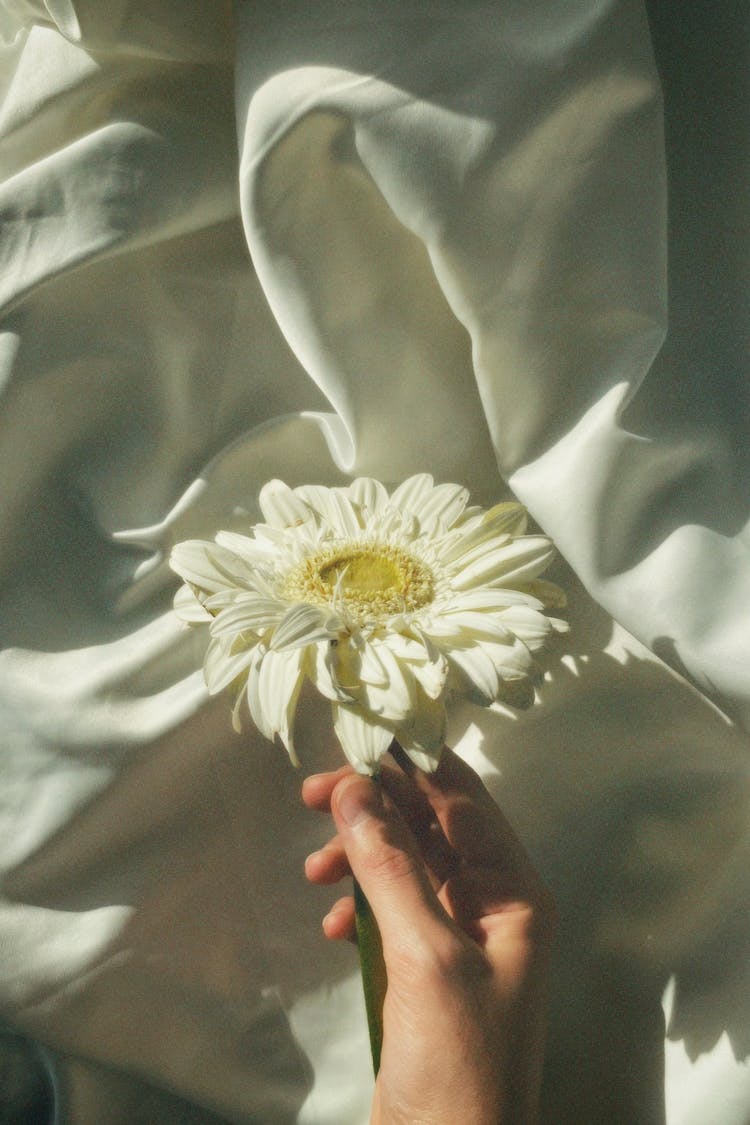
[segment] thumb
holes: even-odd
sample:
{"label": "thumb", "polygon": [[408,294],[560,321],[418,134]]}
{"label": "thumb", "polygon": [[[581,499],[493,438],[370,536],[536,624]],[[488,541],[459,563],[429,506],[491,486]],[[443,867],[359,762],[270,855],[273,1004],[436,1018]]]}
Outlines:
{"label": "thumb", "polygon": [[332,792],[331,809],[352,870],[370,904],[378,923],[387,961],[389,951],[430,942],[450,924],[431,886],[416,841],[399,811],[390,802],[386,803],[380,786],[368,778],[355,774],[343,778]]}

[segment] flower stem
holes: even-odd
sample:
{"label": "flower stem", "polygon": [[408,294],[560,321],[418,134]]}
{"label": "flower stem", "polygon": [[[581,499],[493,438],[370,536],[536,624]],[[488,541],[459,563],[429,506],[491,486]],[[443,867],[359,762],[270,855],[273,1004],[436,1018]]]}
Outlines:
{"label": "flower stem", "polygon": [[[381,936],[376,919],[368,901],[356,878],[353,879],[356,931],[374,1074],[377,1076],[379,1070],[383,1036],[383,1007],[387,986],[387,975],[384,961]],[[399,767],[409,776],[413,775],[414,765],[394,738],[388,751]],[[372,779],[375,783],[380,783],[377,772]]]}
{"label": "flower stem", "polygon": [[377,922],[367,899],[355,877],[354,882],[355,918],[358,947],[374,1074],[377,1076],[379,1070],[383,1033],[383,1006],[387,983],[381,938]]}

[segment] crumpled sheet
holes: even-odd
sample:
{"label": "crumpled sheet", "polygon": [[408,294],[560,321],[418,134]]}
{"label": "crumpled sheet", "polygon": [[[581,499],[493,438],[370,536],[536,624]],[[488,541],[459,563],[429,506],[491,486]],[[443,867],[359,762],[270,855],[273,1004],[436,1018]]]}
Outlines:
{"label": "crumpled sheet", "polygon": [[[524,715],[464,708],[452,718],[451,742],[479,769],[528,846],[561,906],[543,1117],[560,1125],[739,1125],[750,1120],[748,725],[750,717],[747,400],[741,343],[746,314],[746,186],[742,180],[741,19],[727,11],[705,16],[666,2],[645,9],[635,0],[240,3],[236,10],[203,0],[6,0],[0,8],[0,463],[1,779],[0,1012],[5,1025],[43,1044],[55,1061],[60,1125],[215,1122],[356,1125],[367,1121],[371,1080],[355,955],[319,935],[330,893],[304,884],[302,859],[325,838],[325,826],[299,806],[299,777],[278,748],[229,728],[226,700],[206,700],[199,640],[171,616],[170,544],[255,518],[257,489],[268,477],[336,483],[366,473],[391,482],[417,470],[465,483],[482,504],[514,492],[561,549],[554,577],[570,590],[570,640],[552,656],[537,706]],[[305,700],[304,771],[338,763],[322,707]]]}

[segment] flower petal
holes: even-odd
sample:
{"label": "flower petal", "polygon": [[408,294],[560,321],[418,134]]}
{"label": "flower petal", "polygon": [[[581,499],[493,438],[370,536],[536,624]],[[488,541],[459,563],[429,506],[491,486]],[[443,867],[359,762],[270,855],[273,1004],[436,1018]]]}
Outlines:
{"label": "flower petal", "polygon": [[336,631],[330,627],[331,613],[327,608],[300,603],[287,610],[274,632],[271,642],[271,649],[278,652],[311,644],[315,644],[322,640],[327,640],[336,636]]}
{"label": "flower petal", "polygon": [[267,549],[272,553],[278,551],[285,552],[288,547],[290,531],[298,532],[305,525],[301,523],[288,527],[279,528],[268,523],[264,524],[260,523],[255,525],[253,529],[256,541],[260,544],[262,549]]}
{"label": "flower petal", "polygon": [[433,536],[443,534],[460,516],[465,508],[469,498],[468,490],[457,484],[443,484],[432,488],[416,512],[423,534]]}
{"label": "flower petal", "polygon": [[415,706],[416,686],[413,674],[409,666],[397,659],[386,643],[377,647],[377,654],[385,670],[387,679],[384,686],[362,682],[361,689],[355,693],[368,711],[388,722],[399,722],[404,720]]}
{"label": "flower petal", "polygon": [[492,529],[493,534],[507,533],[517,537],[525,534],[528,522],[528,514],[524,505],[516,501],[505,501],[493,506],[485,512],[482,518],[482,526]]}
{"label": "flower petal", "polygon": [[390,540],[393,542],[408,543],[412,542],[418,537],[420,529],[418,518],[414,513],[406,512],[388,503],[373,518],[367,526],[366,532],[374,538]]}
{"label": "flower petal", "polygon": [[[413,636],[424,649],[424,657],[418,657],[419,660],[425,659],[431,663],[437,663],[442,660],[442,656],[440,652],[429,636],[424,631],[422,622],[417,620],[412,619],[408,626],[410,632]],[[403,634],[399,635],[403,640]]]}
{"label": "flower petal", "polygon": [[564,609],[567,605],[567,598],[564,591],[553,582],[543,579],[535,579],[517,586],[518,590],[537,599],[545,608]]}
{"label": "flower petal", "polygon": [[446,710],[443,702],[431,699],[423,693],[419,692],[416,706],[406,723],[397,725],[395,733],[398,741],[411,760],[421,769],[429,773],[434,771],[438,764],[445,741],[446,721]]}
{"label": "flower petal", "polygon": [[531,651],[537,651],[542,648],[550,633],[556,630],[552,620],[539,611],[523,606],[514,606],[503,611],[498,615],[502,623],[524,642]]}
{"label": "flower petal", "polygon": [[441,560],[446,563],[461,558],[489,540],[495,540],[522,535],[525,530],[527,521],[525,508],[520,503],[508,502],[496,506],[483,514],[479,522],[473,523],[468,529],[459,528],[460,534],[456,534],[455,538],[451,536],[445,546],[440,549]]}
{"label": "flower petal", "polygon": [[218,612],[211,625],[210,630],[212,637],[239,633],[244,631],[259,632],[276,624],[281,618],[285,607],[277,601],[263,598],[257,595],[238,593],[231,604]]}
{"label": "flower petal", "polygon": [[529,649],[520,638],[516,638],[512,645],[504,644],[498,644],[488,641],[480,641],[477,646],[490,658],[500,679],[505,680],[513,680],[528,677],[536,677],[538,669]]}
{"label": "flower petal", "polygon": [[174,597],[173,606],[175,612],[182,621],[189,624],[201,624],[213,621],[212,616],[199,599],[190,585],[184,583],[178,590]]}
{"label": "flower petal", "polygon": [[302,485],[295,491],[319,517],[319,522],[325,525],[333,531],[336,537],[357,537],[361,531],[361,525],[350,499],[345,491],[314,485]]}
{"label": "flower petal", "polygon": [[284,529],[303,524],[314,518],[310,508],[299,495],[281,480],[275,479],[264,484],[259,495],[259,505],[266,521],[272,528]]}
{"label": "flower petal", "polygon": [[418,683],[430,699],[438,699],[443,695],[446,685],[449,669],[447,660],[441,655],[440,660],[411,665],[412,671]]}
{"label": "flower petal", "polygon": [[304,654],[302,648],[281,652],[266,651],[251,663],[248,679],[247,698],[252,718],[259,730],[272,741],[278,733],[294,765],[299,765],[293,742],[293,722],[300,690],[304,679],[303,662]]}
{"label": "flower petal", "polygon": [[248,668],[253,657],[254,646],[240,648],[237,652],[232,652],[225,642],[217,640],[211,640],[207,648],[204,663],[204,678],[209,694],[214,695],[221,691],[231,683]]}
{"label": "flower petal", "polygon": [[426,752],[421,750],[417,744],[409,743],[407,735],[403,734],[404,742],[403,749],[414,765],[425,773],[429,774],[434,772],[439,764],[443,747],[442,742],[440,748],[434,752]]}
{"label": "flower petal", "polygon": [[393,492],[390,499],[390,505],[410,514],[418,514],[422,506],[427,500],[434,487],[434,479],[430,474],[422,473],[411,476],[401,483]]}
{"label": "flower petal", "polygon": [[332,701],[337,701],[353,703],[355,698],[340,684],[335,667],[335,653],[336,649],[331,641],[317,643],[312,650],[312,668],[310,672],[310,677],[316,689],[326,698]]}
{"label": "flower petal", "polygon": [[452,587],[459,590],[484,584],[491,584],[495,586],[510,586],[519,581],[527,581],[536,576],[548,566],[555,553],[553,543],[545,536],[524,536],[495,548],[490,545],[476,560],[453,576],[451,580]]}
{"label": "flower petal", "polygon": [[210,541],[196,540],[187,540],[173,546],[168,565],[185,581],[199,587],[209,593],[213,593],[237,585],[244,587],[247,579],[251,574],[250,568],[231,552]]}
{"label": "flower petal", "polygon": [[269,726],[267,722],[259,689],[259,675],[262,662],[267,653],[267,649],[257,646],[253,651],[252,659],[248,671],[246,694],[251,718],[258,730],[267,738],[273,737],[269,734]]}
{"label": "flower petal", "polygon": [[246,685],[243,685],[241,689],[237,694],[231,715],[231,721],[233,730],[238,734],[242,732],[242,727],[240,715],[241,705],[246,693]]}
{"label": "flower petal", "polygon": [[352,481],[348,489],[348,494],[352,502],[360,513],[360,521],[363,526],[385,507],[388,502],[388,495],[387,491],[382,483],[372,478],[359,477]]}
{"label": "flower petal", "polygon": [[475,645],[465,649],[451,648],[445,654],[451,666],[457,669],[464,679],[464,694],[483,705],[487,705],[496,699],[499,691],[499,681],[494,662],[481,645]]}
{"label": "flower petal", "polygon": [[512,542],[512,537],[503,535],[484,539],[474,545],[471,550],[467,550],[449,562],[445,561],[446,552],[441,552],[441,560],[451,574],[459,576],[463,573],[482,564],[489,557],[504,557],[506,549]]}
{"label": "flower petal", "polygon": [[512,643],[513,635],[501,620],[501,615],[466,611],[456,611],[434,618],[424,629],[434,641],[444,644],[450,637],[461,643],[468,643],[478,636],[501,643]]}
{"label": "flower petal", "polygon": [[360,634],[353,634],[350,642],[357,651],[359,658],[359,677],[363,682],[381,687],[388,685],[388,673],[378,655],[378,646],[374,645]]}
{"label": "flower petal", "polygon": [[417,637],[408,637],[398,633],[387,634],[380,647],[387,646],[399,662],[407,666],[410,673],[430,698],[436,699],[443,693],[448,673],[448,665],[442,653],[420,629],[412,624],[412,629],[417,633]]}
{"label": "flower petal", "polygon": [[424,641],[421,637],[416,638],[397,631],[383,631],[383,635],[378,639],[376,646],[379,653],[385,645],[398,660],[407,662],[422,661],[429,658]]}
{"label": "flower petal", "polygon": [[273,562],[275,553],[270,543],[266,542],[237,533],[226,531],[219,531],[214,539],[218,545],[227,549],[247,562],[254,566],[260,564],[268,565]]}
{"label": "flower petal", "polygon": [[496,612],[517,605],[524,605],[534,609],[543,609],[542,602],[528,592],[512,588],[485,587],[481,586],[475,589],[451,592],[450,598],[439,606],[440,613],[466,612]]}
{"label": "flower petal", "polygon": [[429,698],[436,700],[444,697],[449,673],[449,665],[445,656],[435,649],[437,658],[427,660],[423,662],[415,662],[410,665],[411,670],[420,688]]}
{"label": "flower petal", "polygon": [[453,542],[454,531],[461,531],[464,535],[481,524],[483,518],[486,513],[484,509],[477,505],[468,505],[464,510],[462,514],[456,522],[453,529],[448,534]]}
{"label": "flower petal", "polygon": [[359,774],[371,775],[377,771],[379,761],[387,751],[393,739],[393,731],[356,708],[335,702],[332,706],[334,728],[348,761]]}

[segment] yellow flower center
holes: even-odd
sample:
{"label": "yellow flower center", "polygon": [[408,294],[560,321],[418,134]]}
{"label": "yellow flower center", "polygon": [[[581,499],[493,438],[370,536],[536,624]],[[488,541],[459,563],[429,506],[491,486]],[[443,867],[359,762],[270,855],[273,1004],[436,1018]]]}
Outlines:
{"label": "yellow flower center", "polygon": [[424,562],[396,545],[370,542],[329,545],[305,559],[286,576],[280,591],[284,599],[322,605],[333,605],[338,597],[342,599],[346,610],[359,624],[418,609],[431,601],[434,595],[433,575]]}

